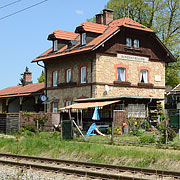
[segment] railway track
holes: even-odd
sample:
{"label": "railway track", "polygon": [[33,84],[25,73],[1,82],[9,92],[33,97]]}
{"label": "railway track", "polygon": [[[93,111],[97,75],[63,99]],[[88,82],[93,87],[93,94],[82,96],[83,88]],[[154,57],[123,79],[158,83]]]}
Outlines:
{"label": "railway track", "polygon": [[25,156],[12,154],[6,154],[0,153],[0,163],[3,164],[14,166],[24,167],[45,170],[45,171],[62,172],[68,174],[74,174],[78,176],[86,176],[92,178],[108,179],[129,180],[137,180],[141,179],[145,180],[162,179],[166,180],[173,179],[178,179],[180,180],[180,172],[168,171],[158,170],[143,168],[131,167],[112,165],[97,163],[91,163],[75,161],[64,160],[40,157]]}

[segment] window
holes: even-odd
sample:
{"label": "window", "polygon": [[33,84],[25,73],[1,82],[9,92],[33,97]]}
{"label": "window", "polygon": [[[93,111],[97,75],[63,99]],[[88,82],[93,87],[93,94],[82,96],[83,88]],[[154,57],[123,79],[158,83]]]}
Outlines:
{"label": "window", "polygon": [[86,43],[86,33],[82,33],[81,36],[81,45],[85,45]]}
{"label": "window", "polygon": [[126,46],[131,47],[133,46],[135,48],[139,48],[139,40],[138,39],[134,39],[134,40],[131,38],[126,38]]}
{"label": "window", "polygon": [[117,68],[117,80],[120,81],[125,81],[125,68]]}
{"label": "window", "polygon": [[58,102],[53,102],[52,105],[52,111],[53,113],[57,113],[58,107]]}
{"label": "window", "polygon": [[84,66],[85,67],[81,67],[81,83],[86,83],[86,67]]}
{"label": "window", "polygon": [[71,80],[71,69],[67,69],[66,72],[66,81],[68,84]]}
{"label": "window", "polygon": [[148,70],[141,70],[140,73],[140,82],[144,83],[148,83]]}
{"label": "window", "polygon": [[129,104],[128,107],[128,119],[129,117],[140,118],[145,118],[146,114],[145,104]]}
{"label": "window", "polygon": [[71,105],[71,101],[67,100],[66,102],[66,106],[70,106]]}
{"label": "window", "polygon": [[127,46],[131,47],[132,45],[132,39],[130,38],[126,38],[126,46]]}
{"label": "window", "polygon": [[53,83],[52,84],[53,86],[57,86],[58,82],[58,73],[59,72],[55,71],[53,72],[53,76],[52,80],[53,78]]}
{"label": "window", "polygon": [[138,39],[134,39],[133,44],[134,48],[139,48],[139,40]]}
{"label": "window", "polygon": [[53,51],[57,51],[58,49],[58,40],[54,40],[53,43]]}

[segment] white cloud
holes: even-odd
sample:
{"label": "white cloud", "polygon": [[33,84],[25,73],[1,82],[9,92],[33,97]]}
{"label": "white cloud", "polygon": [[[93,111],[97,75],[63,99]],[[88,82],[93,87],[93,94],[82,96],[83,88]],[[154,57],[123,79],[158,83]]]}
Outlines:
{"label": "white cloud", "polygon": [[76,10],[75,13],[81,15],[85,14],[84,13],[84,11],[80,10]]}

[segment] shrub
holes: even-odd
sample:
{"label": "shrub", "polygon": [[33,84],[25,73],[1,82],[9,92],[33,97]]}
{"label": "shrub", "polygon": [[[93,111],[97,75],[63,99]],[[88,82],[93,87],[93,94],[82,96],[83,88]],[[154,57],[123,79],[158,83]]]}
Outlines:
{"label": "shrub", "polygon": [[[162,135],[160,139],[159,138],[159,143],[163,143],[164,145],[165,141],[165,126],[163,124],[159,124],[157,127],[161,135]],[[174,141],[172,140],[176,137],[176,133],[172,128],[168,127],[167,128],[167,140],[170,141]]]}
{"label": "shrub", "polygon": [[140,137],[140,142],[142,143],[146,143],[144,144],[149,143],[155,143],[155,140],[154,135],[150,134],[144,134],[144,135]]}
{"label": "shrub", "polygon": [[24,131],[24,135],[31,136],[35,134],[31,131],[27,130],[26,130]]}
{"label": "shrub", "polygon": [[36,131],[35,126],[32,126],[28,125],[30,126],[25,126],[24,129],[27,130],[32,131],[30,132],[35,132]]}
{"label": "shrub", "polygon": [[144,134],[145,130],[141,129],[139,129],[138,131],[137,129],[136,136],[142,136]]}

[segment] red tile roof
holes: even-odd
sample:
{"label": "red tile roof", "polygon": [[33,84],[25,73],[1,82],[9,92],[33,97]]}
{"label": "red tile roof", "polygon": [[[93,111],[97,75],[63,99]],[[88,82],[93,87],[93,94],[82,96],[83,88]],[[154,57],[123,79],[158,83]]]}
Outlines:
{"label": "red tile roof", "polygon": [[70,40],[74,40],[80,35],[77,33],[67,31],[57,30],[53,32],[52,32],[49,36],[53,34],[57,39]]}
{"label": "red tile roof", "polygon": [[108,26],[106,25],[100,24],[89,22],[84,22],[77,27],[78,28],[79,27],[83,27],[83,29],[87,32],[101,33],[100,34],[102,33],[106,30]]}
{"label": "red tile roof", "polygon": [[43,91],[44,87],[44,83],[36,83],[32,84],[29,84],[24,86],[20,85],[6,88],[2,90],[0,90],[0,98],[10,97],[21,96],[28,96],[32,94],[34,95],[37,94],[41,94]]}
{"label": "red tile roof", "polygon": [[135,29],[146,31],[151,32],[152,32],[154,31],[141,24],[127,17],[119,19],[113,21],[113,22],[108,25],[111,27],[115,27],[119,26],[118,27],[122,26]]}
{"label": "red tile roof", "polygon": [[[52,52],[52,49],[50,49],[32,61],[33,62],[41,61],[56,57],[60,57],[72,54],[84,52],[92,51],[98,48],[98,47],[112,36],[118,32],[120,31],[120,27],[125,27],[140,30],[149,32],[153,32],[152,30],[137,22],[136,22],[129,18],[125,17],[114,21],[108,25],[96,24],[98,23],[85,22],[78,26],[78,27],[83,26],[84,30],[87,31],[97,33],[102,33],[97,37],[95,38],[90,42],[84,46],[80,46],[80,43],[75,46],[71,47],[73,48],[68,49],[64,47],[55,52]],[[67,37],[69,33],[68,31],[67,35]],[[169,54],[171,54],[170,51]]]}

